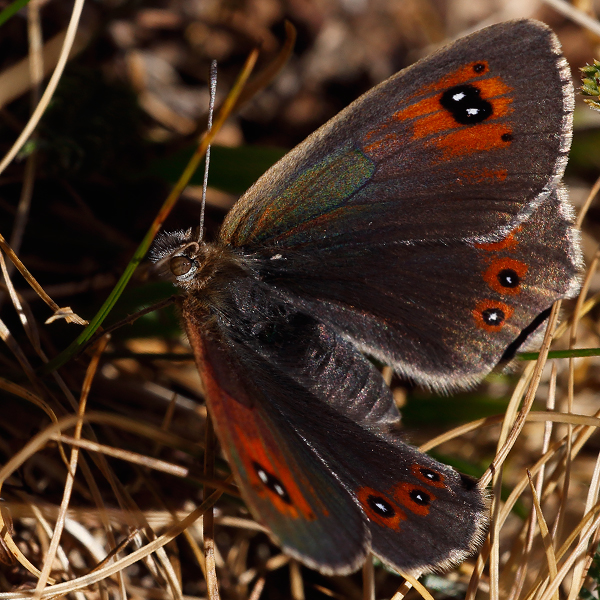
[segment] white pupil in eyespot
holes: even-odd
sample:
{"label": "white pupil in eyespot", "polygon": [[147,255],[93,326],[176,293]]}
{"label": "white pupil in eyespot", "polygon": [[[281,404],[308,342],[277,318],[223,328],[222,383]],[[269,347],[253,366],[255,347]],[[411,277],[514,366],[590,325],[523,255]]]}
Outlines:
{"label": "white pupil in eyespot", "polygon": [[459,92],[459,93],[453,95],[452,98],[454,101],[458,102],[464,98],[465,98],[465,94],[463,92]]}

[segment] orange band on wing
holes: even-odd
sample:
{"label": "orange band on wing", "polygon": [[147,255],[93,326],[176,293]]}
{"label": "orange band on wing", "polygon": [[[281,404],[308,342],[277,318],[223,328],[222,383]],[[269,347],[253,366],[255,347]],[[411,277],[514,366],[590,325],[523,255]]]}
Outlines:
{"label": "orange band on wing", "polygon": [[488,299],[479,302],[472,313],[478,327],[487,331],[492,332],[500,331],[514,312],[513,308],[504,303]]}
{"label": "orange band on wing", "polygon": [[406,519],[406,515],[398,505],[388,497],[377,490],[365,486],[357,490],[356,496],[366,515],[369,519],[380,526],[393,529],[395,531],[400,531],[401,527],[401,522]]}
{"label": "orange band on wing", "polygon": [[495,252],[503,250],[513,249],[519,242],[515,239],[515,235],[521,230],[521,227],[519,226],[509,233],[505,238],[501,240],[496,242],[484,243],[478,243],[474,244],[475,248],[480,249],[486,251]]}
{"label": "orange band on wing", "polygon": [[446,488],[445,477],[442,473],[428,467],[424,467],[418,464],[413,464],[411,467],[411,471],[414,476],[424,483],[430,486],[440,488]]}
{"label": "orange band on wing", "polygon": [[437,147],[443,151],[442,161],[461,156],[468,155],[480,152],[488,152],[492,150],[501,149],[508,146],[512,139],[512,131],[508,125],[488,123],[482,123],[475,126],[458,130],[441,137],[433,142]]}
{"label": "orange band on wing", "polygon": [[503,169],[493,170],[485,167],[477,170],[473,169],[466,169],[456,172],[458,183],[468,182],[469,183],[479,183],[496,181],[501,182],[505,181],[508,175],[507,169]]}
{"label": "orange band on wing", "polygon": [[436,500],[436,496],[424,487],[408,483],[400,483],[393,490],[393,496],[395,501],[400,505],[414,513],[420,516],[426,516],[429,514],[431,503]]}
{"label": "orange band on wing", "polygon": [[412,121],[412,138],[416,140],[432,136],[432,140],[425,142],[436,146],[445,151],[443,159],[506,147],[512,140],[512,130],[510,126],[495,124],[488,122],[505,116],[511,112],[512,99],[508,94],[513,90],[503,82],[499,76],[475,82],[481,93],[481,98],[492,104],[492,113],[487,122],[465,126],[458,123],[450,112],[441,106],[441,93],[425,98],[398,111],[378,127],[364,136],[364,152],[368,155],[376,155],[381,152],[392,153],[399,150],[406,141],[399,139],[394,126],[394,121]]}
{"label": "orange band on wing", "polygon": [[468,82],[472,82],[474,78],[483,76],[489,72],[489,66],[487,62],[482,60],[473,62],[451,73],[444,77],[439,78],[434,84],[424,86],[415,94],[411,98],[422,95],[449,88]]}
{"label": "orange band on wing", "polygon": [[[516,295],[521,292],[521,287],[520,283],[527,272],[528,268],[526,264],[520,261],[507,257],[494,260],[483,275],[484,280],[493,290],[501,294]],[[502,273],[512,273],[516,280],[511,286],[502,284]]]}
{"label": "orange band on wing", "polygon": [[[404,109],[393,114],[392,118],[398,120],[416,119],[414,126],[414,137],[419,138],[442,131],[461,127],[452,116],[450,112],[442,108],[440,101],[441,94],[424,99]],[[506,96],[512,89],[502,83],[501,78],[493,78],[477,82],[477,86],[480,90],[482,100],[486,100],[492,104],[493,110],[490,119],[502,117],[510,112],[509,106],[512,102],[512,97]],[[469,127],[478,127],[474,125]]]}
{"label": "orange band on wing", "polygon": [[[263,426],[258,422],[256,409],[238,402],[226,393],[219,385],[209,363],[202,361],[199,368],[206,390],[207,403],[215,422],[215,428],[219,434],[219,423],[227,423],[232,430],[229,437],[235,441],[232,449],[231,444],[224,448],[227,454],[235,452],[243,463],[249,483],[260,497],[268,497],[279,512],[295,519],[301,517],[307,520],[316,520],[316,515],[302,493],[300,484],[312,491],[307,481],[296,482],[287,463],[281,458],[281,451],[273,439],[272,448],[259,433]],[[283,486],[283,495],[269,488],[259,476],[256,467],[256,463]],[[232,468],[237,468],[236,461],[230,460]],[[231,423],[233,416],[236,420]],[[324,514],[328,513],[322,508]]]}

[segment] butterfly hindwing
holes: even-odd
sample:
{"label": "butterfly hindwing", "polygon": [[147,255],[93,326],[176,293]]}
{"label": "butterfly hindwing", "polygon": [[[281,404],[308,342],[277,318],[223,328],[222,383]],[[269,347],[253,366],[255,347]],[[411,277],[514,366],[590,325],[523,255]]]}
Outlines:
{"label": "butterfly hindwing", "polygon": [[509,352],[512,356],[533,332],[529,327],[559,298],[573,295],[578,289],[578,274],[582,268],[578,234],[572,227],[572,212],[560,187],[526,219],[503,239],[488,243],[428,243],[421,246],[385,245],[367,250],[348,248],[345,253],[324,250],[316,255],[282,253],[281,258],[260,260],[261,271],[265,280],[289,294],[290,300],[311,314],[352,338],[363,349],[385,363],[394,365],[399,372],[431,387],[449,389],[476,382]]}

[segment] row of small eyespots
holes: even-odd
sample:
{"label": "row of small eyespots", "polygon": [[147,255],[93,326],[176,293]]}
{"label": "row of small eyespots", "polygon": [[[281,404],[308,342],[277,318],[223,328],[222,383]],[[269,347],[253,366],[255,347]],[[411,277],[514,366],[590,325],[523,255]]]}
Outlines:
{"label": "row of small eyespots", "polygon": [[[435,501],[436,497],[431,491],[422,486],[406,482],[400,482],[385,492],[366,486],[361,488],[357,491],[357,497],[367,516],[374,523],[397,531],[401,530],[401,522],[407,519],[405,509],[419,516],[426,516],[429,512],[431,504]],[[432,487],[441,488],[445,487],[444,476],[434,470],[414,464],[411,469],[412,473],[420,480]]]}
{"label": "row of small eyespots", "polygon": [[[493,260],[482,276],[490,289],[506,297],[518,295],[521,291],[521,284],[528,269],[526,264],[514,259],[506,257],[502,257]],[[497,300],[484,299],[477,303],[472,313],[478,327],[491,332],[500,331],[515,310],[508,304]],[[494,243],[479,247],[486,250],[496,250]]]}
{"label": "row of small eyespots", "polygon": [[[458,85],[446,90],[441,96],[440,101],[441,106],[451,114],[457,123],[476,126],[495,116],[496,108],[494,101],[490,101],[481,97],[479,87],[470,82],[466,82],[462,85]],[[501,258],[493,262],[482,276],[491,289],[502,295],[515,295],[520,293],[520,283],[527,269],[526,265],[510,258]],[[473,315],[478,326],[488,331],[499,331],[514,312],[508,304],[490,299],[484,299],[478,303],[473,311]],[[514,234],[510,234],[507,239],[497,243],[481,245],[481,249],[495,251],[514,245]],[[484,62],[472,64],[472,69],[475,76],[488,72],[489,66]],[[510,142],[514,139],[511,133],[502,135],[502,141]]]}

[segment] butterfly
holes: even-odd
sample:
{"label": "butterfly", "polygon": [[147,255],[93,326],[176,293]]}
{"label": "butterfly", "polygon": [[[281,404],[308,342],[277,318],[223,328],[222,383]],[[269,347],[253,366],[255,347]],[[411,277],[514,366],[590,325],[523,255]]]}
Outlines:
{"label": "butterfly", "polygon": [[[289,555],[326,574],[356,571],[370,551],[396,569],[409,573],[449,567],[475,552],[488,528],[485,492],[477,482],[404,443],[398,432],[399,414],[390,390],[368,356],[391,366],[399,374],[429,388],[446,392],[476,384],[495,366],[532,341],[555,300],[577,293],[582,263],[578,234],[561,180],[570,147],[574,99],[569,69],[553,33],[540,22],[521,20],[491,26],[459,40],[393,76],[351,104],[268,170],[233,206],[215,243],[206,243],[190,230],[164,234],[156,240],[151,258],[166,267],[181,290],[180,313],[205,387],[206,401],[217,435],[250,511]],[[544,85],[532,87],[533,72],[544,72]]]}

